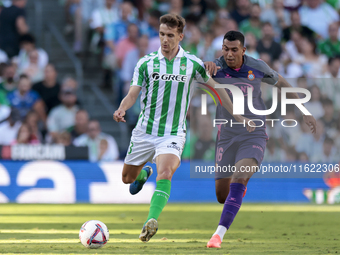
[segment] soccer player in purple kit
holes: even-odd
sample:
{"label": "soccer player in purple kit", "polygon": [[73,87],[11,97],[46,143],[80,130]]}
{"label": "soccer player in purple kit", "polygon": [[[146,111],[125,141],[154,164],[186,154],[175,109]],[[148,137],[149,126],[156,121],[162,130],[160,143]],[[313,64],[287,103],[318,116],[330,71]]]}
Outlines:
{"label": "soccer player in purple kit", "polygon": [[[216,119],[223,119],[234,122],[232,126],[229,124],[219,126],[218,137],[216,143],[216,165],[229,167],[232,166],[237,171],[228,173],[218,172],[215,173],[215,184],[217,200],[224,205],[219,224],[215,233],[207,244],[207,248],[221,248],[221,243],[226,232],[232,223],[241,206],[246,190],[247,183],[255,171],[242,172],[241,169],[254,169],[261,164],[263,157],[268,137],[266,133],[265,126],[257,127],[253,132],[248,132],[246,128],[239,124],[235,124],[235,119],[231,116],[229,112],[218,105],[216,112]],[[254,108],[258,110],[265,110],[266,108],[261,96],[261,81],[275,86],[279,89],[292,86],[285,79],[261,60],[257,60],[245,54],[244,39],[243,34],[237,31],[230,31],[224,35],[222,48],[223,56],[211,62],[205,62],[205,65],[210,74],[215,74],[214,79],[217,83],[235,85],[241,89],[247,103],[247,87],[252,87],[253,91],[252,98]],[[303,120],[310,128],[314,134],[316,130],[316,122],[313,116],[309,115],[304,115]],[[251,119],[260,119],[265,123],[266,117],[253,114],[245,102],[245,111],[244,117]],[[289,93],[288,96],[294,99],[299,99],[298,93]],[[229,95],[233,101],[233,97],[228,89]],[[254,122],[259,126],[259,122]]]}

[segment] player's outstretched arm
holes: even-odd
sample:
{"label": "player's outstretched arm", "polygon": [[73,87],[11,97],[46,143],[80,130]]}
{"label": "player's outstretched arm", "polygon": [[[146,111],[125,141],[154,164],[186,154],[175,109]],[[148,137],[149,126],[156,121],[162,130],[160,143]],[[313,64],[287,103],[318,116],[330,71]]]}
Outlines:
{"label": "player's outstretched arm", "polygon": [[[315,118],[311,115],[303,115],[303,119],[305,123],[309,126],[312,133],[314,134],[316,131],[316,122]],[[292,87],[285,78],[283,78],[279,73],[279,79],[275,86],[278,87],[281,91],[281,88],[286,87]],[[295,93],[287,93],[287,96],[292,99],[298,99],[300,98],[297,93],[293,92]]]}
{"label": "player's outstretched arm", "polygon": [[113,119],[117,122],[126,122],[125,118],[124,120],[125,112],[134,105],[139,95],[141,88],[140,86],[131,86],[128,93],[124,99],[122,101],[119,107],[115,112],[113,115]]}
{"label": "player's outstretched arm", "polygon": [[[244,122],[246,123],[246,127],[248,132],[253,132],[255,129],[255,123],[251,120],[241,115],[234,115],[233,112],[233,104],[228,94],[225,89],[219,88],[221,89],[216,89],[216,90],[220,97],[222,102],[222,106],[234,117],[237,122]],[[219,84],[216,82],[211,78],[210,78],[207,83],[210,86],[214,88],[215,88],[215,84]]]}

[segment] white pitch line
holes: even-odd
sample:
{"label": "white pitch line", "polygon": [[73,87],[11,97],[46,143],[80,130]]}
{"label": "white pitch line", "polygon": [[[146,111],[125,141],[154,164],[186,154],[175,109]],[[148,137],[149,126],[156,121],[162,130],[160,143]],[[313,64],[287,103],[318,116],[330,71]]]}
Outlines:
{"label": "white pitch line", "polygon": [[[34,229],[2,229],[1,228],[0,233],[25,234],[78,234],[80,230],[58,230],[50,229],[52,230]],[[158,234],[162,235],[171,234],[212,234],[213,230],[190,229],[188,230],[167,230],[163,229],[158,231]],[[123,229],[115,229],[113,230],[109,230],[110,234],[110,235],[131,234],[135,235],[140,234],[140,230],[138,229],[133,229],[129,230]],[[231,232],[236,233],[245,233],[245,232],[249,233],[249,230],[244,231],[234,230]],[[257,233],[262,231],[253,230],[250,232],[255,232]]]}
{"label": "white pitch line", "polygon": [[[55,244],[62,243],[72,243],[81,245],[79,239],[23,239],[21,240],[0,240],[0,244],[27,244],[48,243],[50,244],[55,243]],[[155,239],[155,238],[151,241],[154,243],[202,243],[207,244],[205,243],[209,240],[207,239],[163,239],[165,240],[159,239]],[[140,240],[138,238],[134,239],[119,239],[111,238],[108,243],[107,246],[114,245],[118,243],[138,243],[142,244]],[[242,240],[242,242],[249,243],[249,242],[256,243],[260,243],[263,241],[261,240]],[[231,240],[229,239],[227,243],[238,243],[241,242],[237,239]]]}

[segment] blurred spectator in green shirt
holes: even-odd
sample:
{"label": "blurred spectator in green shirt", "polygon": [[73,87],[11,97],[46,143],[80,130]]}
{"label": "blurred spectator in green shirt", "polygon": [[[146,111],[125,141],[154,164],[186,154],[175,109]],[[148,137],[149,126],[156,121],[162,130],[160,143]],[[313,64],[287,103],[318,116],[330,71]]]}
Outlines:
{"label": "blurred spectator in green shirt", "polygon": [[333,57],[337,55],[340,55],[340,41],[338,40],[338,36],[339,26],[337,22],[334,22],[330,24],[328,28],[329,38],[319,43],[318,47],[321,53],[326,55],[329,57]]}
{"label": "blurred spectator in green shirt", "polygon": [[261,24],[262,24],[260,20],[261,10],[260,6],[257,3],[252,5],[250,17],[249,19],[243,21],[240,25],[240,31],[244,33],[244,34],[249,33],[253,33],[257,40],[261,38]]}

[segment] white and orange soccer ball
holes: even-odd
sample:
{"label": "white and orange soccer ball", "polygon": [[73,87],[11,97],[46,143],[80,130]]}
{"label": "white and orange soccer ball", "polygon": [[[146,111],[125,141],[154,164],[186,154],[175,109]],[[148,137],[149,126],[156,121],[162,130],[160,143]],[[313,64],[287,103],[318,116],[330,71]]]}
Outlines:
{"label": "white and orange soccer ball", "polygon": [[103,247],[107,242],[109,239],[109,233],[108,229],[106,225],[100,221],[96,220],[92,220],[85,222],[82,226],[79,232],[79,238],[81,242],[86,248],[95,249]]}

